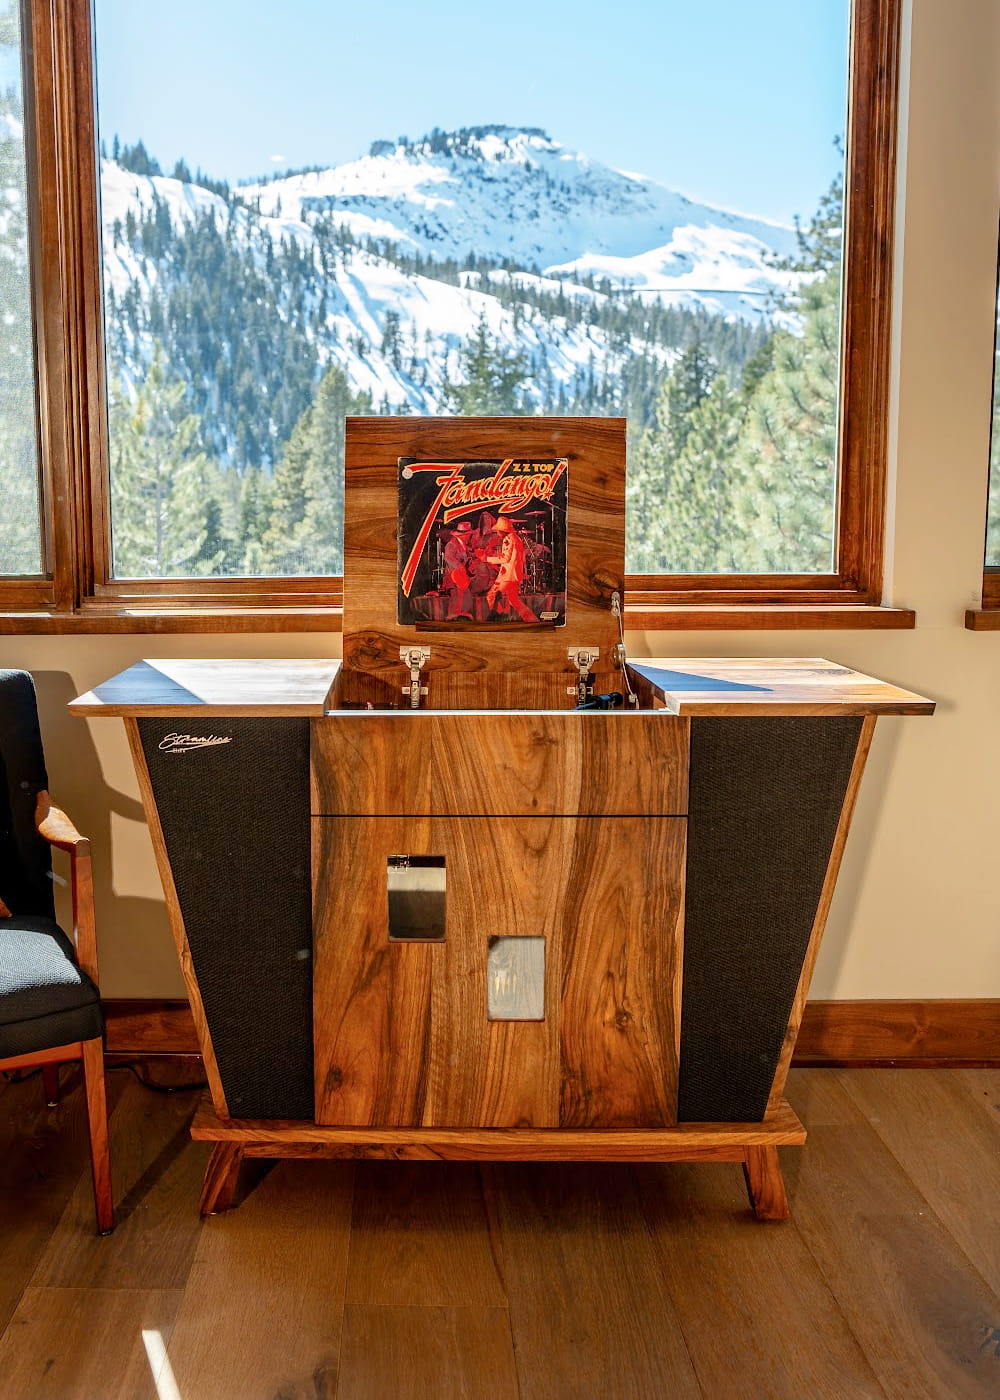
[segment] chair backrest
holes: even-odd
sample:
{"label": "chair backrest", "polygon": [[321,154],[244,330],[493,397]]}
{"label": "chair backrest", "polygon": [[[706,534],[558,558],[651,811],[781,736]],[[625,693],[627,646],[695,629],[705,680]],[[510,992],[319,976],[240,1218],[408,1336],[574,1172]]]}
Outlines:
{"label": "chair backrest", "polygon": [[26,671],[0,669],[0,899],[13,914],[54,916],[50,847],[35,831],[35,805],[38,792],[48,788],[33,679]]}

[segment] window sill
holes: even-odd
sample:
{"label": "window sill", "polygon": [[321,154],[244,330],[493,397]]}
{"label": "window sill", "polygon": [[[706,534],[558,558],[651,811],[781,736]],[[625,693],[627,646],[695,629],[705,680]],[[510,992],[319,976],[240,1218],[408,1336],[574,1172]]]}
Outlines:
{"label": "window sill", "polygon": [[57,634],[61,635],[180,634],[300,632],[341,632],[342,612],[339,608],[229,608],[150,608],[68,613],[16,612],[0,613],[0,635]]}
{"label": "window sill", "polygon": [[643,605],[625,609],[625,627],[630,630],[655,631],[693,630],[822,630],[913,629],[917,623],[913,610],[865,604],[799,604],[743,603],[735,604]]}
{"label": "window sill", "polygon": [[[228,608],[142,608],[64,613],[29,611],[0,613],[0,635],[235,634],[282,632],[341,632],[343,611],[339,608]],[[625,608],[625,627],[631,631],[750,630],[829,630],[912,629],[916,624],[913,610],[858,604],[736,604],[643,605]],[[1000,627],[1000,611],[992,614],[967,614],[966,625],[982,630]],[[968,620],[974,615],[979,620],[975,625]]]}
{"label": "window sill", "polygon": [[1000,630],[1000,608],[990,608],[986,609],[968,609],[965,614],[965,625],[966,629],[979,632]]}

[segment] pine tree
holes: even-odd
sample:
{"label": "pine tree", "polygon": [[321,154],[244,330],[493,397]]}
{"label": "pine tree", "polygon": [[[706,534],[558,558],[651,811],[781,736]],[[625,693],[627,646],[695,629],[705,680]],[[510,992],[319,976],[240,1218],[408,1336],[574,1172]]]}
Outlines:
{"label": "pine tree", "polygon": [[237,556],[241,573],[250,574],[260,571],[259,567],[252,567],[250,561],[257,561],[264,551],[263,540],[270,525],[272,510],[272,482],[256,467],[249,467],[242,475],[235,535]]}
{"label": "pine tree", "polygon": [[665,553],[668,543],[663,516],[667,501],[678,499],[673,487],[674,467],[691,433],[694,414],[709,394],[716,377],[716,366],[698,339],[686,348],[662,383],[656,404],[655,422],[640,438],[630,461],[627,494],[627,565],[631,572],[655,573],[666,572]]}
{"label": "pine tree", "polygon": [[274,475],[271,522],[263,541],[265,556],[272,570],[286,575],[342,573],[344,419],[348,414],[371,413],[371,397],[353,394],[342,368],[333,365],[322,378],[312,405],[305,411],[292,433]]}
{"label": "pine tree", "polygon": [[517,352],[506,351],[499,340],[491,337],[484,314],[480,318],[476,332],[459,351],[459,370],[464,382],[446,386],[442,395],[443,406],[449,411],[462,416],[479,415],[515,415],[525,411],[523,388],[527,370],[524,356]]}
{"label": "pine tree", "polygon": [[738,525],[735,515],[735,451],[746,409],[740,395],[732,389],[725,374],[717,374],[709,391],[687,416],[683,447],[673,462],[669,489],[653,533],[652,545],[663,573],[716,573],[740,570]]}
{"label": "pine tree", "polygon": [[842,186],[836,179],[807,227],[798,231],[799,256],[784,265],[805,275],[793,308],[802,320],[802,332],[776,331],[771,348],[771,368],[758,378],[735,456],[740,488],[734,507],[743,536],[740,552],[746,571],[820,573],[832,569],[835,520],[841,324],[841,228]]}
{"label": "pine tree", "polygon": [[[0,91],[0,406],[0,575],[37,574],[41,572],[38,485],[30,281],[27,234],[25,169],[22,136],[22,109],[18,89]],[[19,44],[19,26],[16,5],[5,5],[0,14],[0,49],[15,49]]]}
{"label": "pine tree", "polygon": [[148,372],[133,401],[128,398],[120,385],[112,390],[109,407],[110,466],[114,573],[121,577],[176,577],[211,573],[218,561],[207,549],[208,502],[220,486],[199,446],[199,419],[184,410],[185,385],[167,379],[161,347],[157,346]]}

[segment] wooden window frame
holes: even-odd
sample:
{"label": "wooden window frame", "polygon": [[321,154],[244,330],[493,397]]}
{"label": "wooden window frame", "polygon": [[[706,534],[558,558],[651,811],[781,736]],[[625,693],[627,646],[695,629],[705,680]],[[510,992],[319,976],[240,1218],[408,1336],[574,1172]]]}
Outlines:
{"label": "wooden window frame", "polygon": [[[986,562],[988,539],[984,543],[984,554],[982,600],[980,607],[966,610],[965,625],[968,630],[979,631],[1000,631],[1000,565],[991,566]],[[986,476],[987,516],[989,511],[989,500],[993,483],[993,466],[996,398],[1000,391],[1000,384],[996,376],[996,359],[1000,343],[1000,251],[998,249],[997,278],[993,347],[994,382],[991,398],[991,414]]]}
{"label": "wooden window frame", "polygon": [[[92,13],[90,0],[21,0],[32,82],[25,94],[31,186],[44,548],[49,578],[0,580],[0,631],[187,631],[340,630],[342,580],[333,578],[117,580],[111,577],[107,430]],[[898,99],[901,0],[853,0],[847,131],[838,493],[838,573],[826,575],[635,575],[626,580],[626,624],[641,629],[914,626],[913,612],[882,606],[887,458],[892,255]]]}

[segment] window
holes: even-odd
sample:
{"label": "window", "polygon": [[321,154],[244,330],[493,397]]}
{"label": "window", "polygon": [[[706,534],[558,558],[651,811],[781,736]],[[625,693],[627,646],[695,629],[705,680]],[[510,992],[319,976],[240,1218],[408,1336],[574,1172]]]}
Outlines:
{"label": "window", "polygon": [[18,10],[9,4],[0,8],[0,518],[5,526],[0,534],[0,576],[26,579],[43,575],[35,396],[35,362],[29,250],[23,67],[25,56]]}
{"label": "window", "polygon": [[986,539],[983,601],[985,607],[1000,608],[1000,286],[998,286],[996,321],[997,329],[994,347],[994,380],[990,451],[987,531]]}
{"label": "window", "polygon": [[1000,257],[998,257],[998,281],[995,308],[993,392],[988,472],[987,513],[982,604],[982,609],[971,609],[966,611],[966,627],[971,630],[984,631],[1000,630]]}
{"label": "window", "polygon": [[[771,0],[764,13],[718,0],[744,43],[724,52],[718,23],[711,64],[697,70],[698,9],[633,1],[615,18],[623,40],[598,45],[577,4],[571,26],[556,5],[536,20],[532,51],[511,31],[496,41],[502,118],[571,114],[583,133],[532,126],[463,125],[445,80],[475,36],[449,26],[450,0],[390,56],[382,46],[372,108],[411,113],[415,126],[391,138],[359,102],[342,50],[363,51],[364,12],[337,15],[338,48],[313,43],[329,81],[323,86],[291,9],[271,55],[242,33],[274,34],[222,3],[163,11],[109,0],[68,0],[61,6],[28,5],[36,51],[38,223],[61,236],[38,240],[47,337],[42,346],[43,467],[66,487],[53,493],[49,608],[127,628],[141,609],[271,609],[276,624],[329,627],[340,565],[339,432],[344,412],[622,412],[630,418],[628,600],[633,626],[674,626],[681,610],[757,605],[762,626],[782,607],[880,603],[890,232],[899,0],[828,0],[811,7]],[[749,156],[730,155],[728,184],[680,195],[661,172],[636,177],[621,170],[696,145],[695,128],[723,121],[705,97],[712,64],[745,85],[745,121],[762,151],[801,128],[779,108],[770,129],[754,123],[766,87],[749,47],[785,69],[790,103],[805,90],[821,109],[821,157],[814,124],[809,188],[771,193],[751,217],[725,211],[754,197],[736,178]],[[612,118],[612,98],[647,61],[633,41],[643,15],[663,41],[668,90],[700,71],[684,112]],[[565,75],[583,95],[600,90],[607,71],[605,104],[567,102]],[[352,109],[354,124],[328,157],[329,125]],[[66,384],[53,373],[56,328],[66,342]],[[220,123],[192,97],[203,89],[228,115]],[[299,101],[283,99],[292,48]],[[204,83],[192,71],[192,35],[207,62]],[[405,81],[416,63],[422,73],[420,101]],[[795,169],[802,151],[785,150],[775,165]],[[461,201],[438,197],[461,185]]]}

